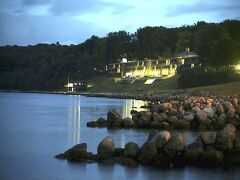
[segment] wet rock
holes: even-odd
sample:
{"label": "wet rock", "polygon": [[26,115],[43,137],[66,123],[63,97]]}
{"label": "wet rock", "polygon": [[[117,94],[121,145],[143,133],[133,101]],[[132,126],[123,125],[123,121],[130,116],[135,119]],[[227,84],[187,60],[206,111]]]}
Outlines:
{"label": "wet rock", "polygon": [[135,123],[131,118],[127,117],[123,119],[123,126],[126,128],[130,128],[135,126]]}
{"label": "wet rock", "polygon": [[107,125],[107,120],[103,119],[105,118],[99,117],[101,118],[97,119],[97,121],[96,121],[98,125],[98,127],[106,127]]}
{"label": "wet rock", "polygon": [[183,119],[190,122],[194,120],[194,118],[193,114],[191,114],[183,116]]}
{"label": "wet rock", "polygon": [[138,164],[134,159],[125,157],[126,158],[121,159],[119,163],[122,165],[132,167],[139,165]]}
{"label": "wet rock", "polygon": [[159,114],[155,112],[152,114],[153,120],[153,121],[158,122],[163,122],[163,120]]}
{"label": "wet rock", "polygon": [[157,155],[153,157],[152,164],[152,165],[163,168],[167,168],[170,167],[171,163],[170,159],[166,154],[162,153],[158,153]]}
{"label": "wet rock", "polygon": [[112,157],[110,156],[114,155],[115,149],[115,144],[113,138],[109,137],[107,137],[103,139],[99,144],[97,150],[98,154],[102,155],[106,157]]}
{"label": "wet rock", "polygon": [[210,166],[210,167],[214,166],[218,166],[223,164],[224,159],[224,155],[221,151],[217,151],[211,150],[213,151],[207,151],[203,153],[200,160],[201,166]]}
{"label": "wet rock", "polygon": [[238,104],[238,97],[237,99],[236,97],[232,99],[232,103],[235,108]]}
{"label": "wet rock", "polygon": [[171,116],[176,116],[177,114],[177,110],[173,108],[172,108],[168,111],[168,115]]}
{"label": "wet rock", "polygon": [[166,121],[168,119],[168,115],[165,113],[160,113],[159,115],[163,121]]}
{"label": "wet rock", "polygon": [[109,127],[121,127],[122,123],[122,119],[118,112],[114,110],[110,110],[107,114],[107,123]]}
{"label": "wet rock", "polygon": [[114,156],[122,156],[124,153],[124,149],[122,148],[115,148]]}
{"label": "wet rock", "polygon": [[240,134],[239,133],[236,135],[234,147],[237,152],[240,152]]}
{"label": "wet rock", "polygon": [[233,106],[231,102],[227,101],[225,101],[224,104],[224,106],[223,106],[225,110],[226,111],[227,111],[231,108],[233,108]]}
{"label": "wet rock", "polygon": [[161,122],[157,121],[151,121],[149,125],[150,128],[155,128],[156,129],[161,128]]}
{"label": "wet rock", "polygon": [[233,124],[228,124],[226,127],[217,134],[216,145],[216,147],[223,151],[230,150],[233,148],[234,144],[234,142],[236,134],[236,130],[235,126],[231,125]]}
{"label": "wet rock", "polygon": [[214,112],[212,108],[208,106],[206,107],[202,110],[206,113],[207,117],[207,118],[211,118],[211,120],[214,116]]}
{"label": "wet rock", "polygon": [[132,142],[128,142],[125,146],[124,152],[124,156],[129,157],[134,159],[136,158],[139,151],[139,147],[136,143]]}
{"label": "wet rock", "polygon": [[145,127],[149,125],[152,118],[152,113],[150,112],[141,112],[140,116],[138,120],[138,124],[141,126],[145,126]]}
{"label": "wet rock", "polygon": [[192,143],[187,146],[187,152],[191,152],[195,154],[200,154],[204,151],[203,146],[202,140],[201,137],[198,137],[195,142]]}
{"label": "wet rock", "polygon": [[65,157],[70,161],[83,161],[87,160],[88,156],[87,149],[87,145],[86,143],[83,143],[76,145],[73,147],[69,149],[65,152],[64,153]]}
{"label": "wet rock", "polygon": [[65,154],[61,153],[61,154],[56,155],[55,158],[63,160],[67,158],[66,157]]}
{"label": "wet rock", "polygon": [[216,110],[219,115],[223,113],[224,113],[224,109],[222,105],[219,103],[216,105]]}
{"label": "wet rock", "polygon": [[159,128],[162,129],[169,129],[170,127],[169,123],[165,122],[163,122],[159,124]]}
{"label": "wet rock", "polygon": [[172,108],[172,104],[170,103],[163,103],[163,107],[164,106],[166,110],[170,110]]}
{"label": "wet rock", "polygon": [[227,112],[227,117],[232,118],[235,116],[235,109],[233,108],[229,108]]}
{"label": "wet rock", "polygon": [[92,122],[87,122],[87,127],[98,127],[98,125],[96,121],[90,121]]}
{"label": "wet rock", "polygon": [[196,113],[197,112],[202,110],[197,106],[196,106],[192,108],[192,112]]}
{"label": "wet rock", "polygon": [[214,145],[216,141],[216,137],[217,133],[213,131],[209,132],[203,132],[200,136],[202,140],[202,142],[206,145]]}
{"label": "wet rock", "polygon": [[170,156],[173,156],[183,151],[184,151],[185,147],[186,147],[184,137],[181,133],[177,133],[173,135],[170,139],[168,143],[165,147],[164,149],[166,153]]}
{"label": "wet rock", "polygon": [[150,107],[150,112],[153,113],[159,113],[159,105],[153,104],[155,105],[152,105],[151,109]]}
{"label": "wet rock", "polygon": [[190,129],[191,127],[191,122],[184,120],[180,119],[182,120],[175,121],[175,122],[171,124],[174,129]]}
{"label": "wet rock", "polygon": [[158,149],[163,148],[168,142],[171,137],[171,135],[169,131],[162,131],[158,133],[157,133],[154,135],[153,136],[149,136],[148,141],[148,142],[153,143],[154,143],[157,148]]}
{"label": "wet rock", "polygon": [[205,112],[203,111],[198,111],[197,113],[196,111],[196,116],[199,121],[203,121],[207,120],[207,116]]}
{"label": "wet rock", "polygon": [[170,116],[168,119],[168,120],[171,124],[175,124],[178,120],[179,119],[175,116]]}
{"label": "wet rock", "polygon": [[191,103],[186,102],[184,103],[183,104],[183,109],[186,111],[191,111],[192,108]]}
{"label": "wet rock", "polygon": [[142,147],[140,149],[138,157],[138,161],[142,164],[144,165],[148,165],[151,164],[151,163],[153,159],[158,153],[157,148],[154,143],[150,142],[145,142],[147,143],[144,143]]}

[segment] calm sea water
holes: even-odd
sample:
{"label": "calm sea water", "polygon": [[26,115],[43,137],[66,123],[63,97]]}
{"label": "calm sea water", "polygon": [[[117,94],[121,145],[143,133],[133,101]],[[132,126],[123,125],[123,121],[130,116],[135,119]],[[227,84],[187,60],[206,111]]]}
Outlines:
{"label": "calm sea water", "polygon": [[[95,163],[91,164],[82,164],[72,163],[55,159],[54,155],[63,152],[75,144],[85,142],[88,144],[88,151],[96,152],[98,143],[106,136],[112,136],[115,142],[118,147],[123,147],[127,142],[132,141],[136,142],[140,145],[146,141],[149,131],[145,130],[125,130],[121,129],[115,130],[108,130],[105,128],[86,128],[86,121],[95,120],[100,117],[105,117],[109,109],[116,109],[124,117],[129,116],[132,107],[138,107],[145,104],[141,101],[89,97],[41,94],[21,93],[0,93],[0,180],[11,179],[22,179],[26,180],[31,179],[90,179],[122,179],[152,179],[235,179],[240,179],[240,168],[222,169],[207,169],[193,168],[173,169],[165,170],[140,166],[133,168],[126,167],[119,165],[104,165]],[[184,132],[187,143],[193,142],[199,134],[198,132],[189,132]]]}

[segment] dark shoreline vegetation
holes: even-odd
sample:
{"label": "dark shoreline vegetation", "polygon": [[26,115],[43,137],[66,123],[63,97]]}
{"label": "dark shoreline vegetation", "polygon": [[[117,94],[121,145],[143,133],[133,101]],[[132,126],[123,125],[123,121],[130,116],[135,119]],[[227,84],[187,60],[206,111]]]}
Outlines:
{"label": "dark shoreline vegetation", "polygon": [[193,143],[186,145],[183,134],[179,133],[171,133],[168,131],[152,131],[149,135],[147,141],[140,147],[135,142],[128,142],[124,148],[116,148],[113,138],[109,137],[104,138],[99,144],[97,150],[97,155],[87,151],[87,144],[85,143],[79,144],[73,147],[61,154],[56,155],[55,158],[62,159],[66,159],[69,161],[81,163],[95,163],[93,162],[108,164],[118,163],[127,166],[136,166],[140,164],[147,166],[154,166],[162,168],[193,166],[204,167],[202,168],[211,167],[225,167],[240,166],[240,136],[236,136],[236,130],[235,126],[231,124],[227,124],[224,129],[218,132],[214,131],[208,132],[203,132]]}
{"label": "dark shoreline vegetation", "polygon": [[194,68],[193,71],[180,72],[179,84],[179,88],[193,87],[214,84],[230,82],[239,80],[239,74],[234,73],[233,68],[229,66],[239,63],[240,35],[240,22],[237,20],[227,20],[221,23],[214,23],[198,22],[191,26],[183,26],[178,28],[154,27],[149,27],[139,28],[135,33],[131,34],[124,31],[114,32],[109,33],[106,37],[101,38],[94,36],[80,44],[67,46],[58,44],[44,44],[30,45],[25,47],[19,46],[8,46],[0,47],[0,89],[11,90],[21,90],[58,91],[63,89],[63,84],[66,84],[69,75],[71,81],[84,80],[88,80],[101,75],[106,75],[105,67],[107,64],[117,62],[121,57],[126,57],[130,60],[140,60],[146,58],[153,59],[161,57],[171,57],[176,53],[183,51],[187,47],[199,54],[202,65],[200,69]]}

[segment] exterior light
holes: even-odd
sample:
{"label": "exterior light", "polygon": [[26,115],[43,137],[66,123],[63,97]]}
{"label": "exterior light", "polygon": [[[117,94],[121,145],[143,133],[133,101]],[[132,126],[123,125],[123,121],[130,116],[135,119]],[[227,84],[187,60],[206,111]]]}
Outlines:
{"label": "exterior light", "polygon": [[156,79],[147,79],[144,84],[152,84],[155,80]]}
{"label": "exterior light", "polygon": [[235,66],[235,70],[240,71],[240,64],[238,64]]}

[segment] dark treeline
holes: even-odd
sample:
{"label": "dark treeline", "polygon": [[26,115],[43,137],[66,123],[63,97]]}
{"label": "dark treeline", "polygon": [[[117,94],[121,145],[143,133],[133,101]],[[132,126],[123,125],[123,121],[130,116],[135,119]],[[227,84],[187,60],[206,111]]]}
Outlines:
{"label": "dark treeline", "polygon": [[94,36],[79,45],[72,45],[68,46],[58,44],[38,44],[34,46],[28,46],[24,47],[18,46],[8,46],[0,47],[0,89],[33,90],[54,90],[61,89],[69,76],[71,80],[85,80],[104,73],[105,66],[110,63],[116,62],[124,56],[131,60],[148,58],[153,59],[161,57],[170,57],[179,52],[183,51],[187,47],[200,55],[202,66],[217,67],[235,64],[239,61],[240,37],[240,21],[234,20],[227,20],[221,23],[213,23],[199,22],[191,26],[183,26],[178,28],[154,27],[146,27],[138,29],[135,33],[131,34],[125,31],[113,32],[109,33],[106,37],[101,38]]}

